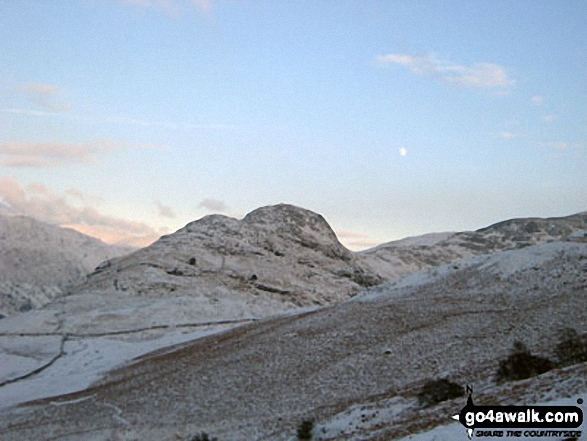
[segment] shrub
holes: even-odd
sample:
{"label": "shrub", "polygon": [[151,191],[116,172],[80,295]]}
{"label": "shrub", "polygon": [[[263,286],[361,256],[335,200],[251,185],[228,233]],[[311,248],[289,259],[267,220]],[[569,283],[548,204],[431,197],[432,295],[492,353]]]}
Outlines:
{"label": "shrub", "polygon": [[587,338],[583,335],[579,335],[576,330],[569,328],[564,328],[560,334],[560,341],[557,345],[555,351],[560,366],[566,366],[584,362],[587,361]]}
{"label": "shrub", "polygon": [[297,436],[298,440],[312,440],[313,434],[312,434],[314,426],[314,422],[311,420],[304,420],[299,426],[297,430]]}
{"label": "shrub", "polygon": [[30,299],[28,299],[19,307],[19,311],[22,312],[27,312],[33,309],[34,307],[34,306]]}
{"label": "shrub", "polygon": [[218,438],[210,438],[208,434],[204,432],[200,433],[202,434],[194,435],[192,438],[191,437],[189,441],[218,441]]}
{"label": "shrub", "polygon": [[430,380],[425,383],[418,395],[418,399],[421,405],[428,407],[444,401],[456,398],[463,396],[465,392],[463,387],[446,379],[438,379],[436,380]]}
{"label": "shrub", "polygon": [[520,342],[515,342],[512,353],[504,360],[500,361],[496,377],[497,382],[500,383],[507,381],[517,381],[539,375],[552,369],[554,366],[553,362],[547,358],[532,355],[526,346]]}

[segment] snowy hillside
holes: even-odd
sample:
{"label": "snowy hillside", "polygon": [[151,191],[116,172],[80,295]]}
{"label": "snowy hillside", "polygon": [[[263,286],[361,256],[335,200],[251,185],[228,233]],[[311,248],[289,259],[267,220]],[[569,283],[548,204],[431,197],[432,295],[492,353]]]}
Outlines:
{"label": "snowy hillside", "polygon": [[64,294],[70,286],[83,282],[87,274],[95,269],[98,264],[107,259],[129,253],[131,249],[107,245],[98,240],[72,230],[40,222],[26,216],[12,216],[0,214],[0,315],[4,316],[42,306],[54,298]]}
{"label": "snowy hillside", "polygon": [[147,298],[176,297],[202,297],[205,304],[218,304],[230,299],[236,308],[247,309],[249,304],[269,303],[284,309],[302,306],[327,306],[346,300],[365,288],[376,285],[386,280],[471,256],[518,248],[538,243],[566,239],[587,226],[587,215],[581,214],[559,219],[520,219],[494,225],[478,232],[436,233],[385,244],[363,252],[353,253],[341,245],[328,223],[318,214],[291,205],[281,204],[257,209],[241,220],[219,215],[212,215],[193,222],[173,234],[163,237],[152,245],[127,256],[109,261],[92,273],[88,281],[72,290],[77,294],[103,295]]}
{"label": "snowy hillside", "polygon": [[113,260],[97,269],[89,278],[88,282],[75,289],[74,293],[122,294],[126,296],[159,297],[185,295],[206,292],[211,302],[218,302],[229,292],[243,299],[265,299],[278,302],[287,307],[333,304],[347,299],[363,288],[377,284],[384,281],[363,263],[363,259],[344,247],[323,217],[313,212],[289,205],[283,204],[256,209],[241,220],[219,215],[211,215],[189,224],[175,233],[161,238],[155,243],[128,256]]}
{"label": "snowy hillside", "polygon": [[[541,375],[522,380],[496,383],[496,374],[500,361],[508,356],[516,340],[521,342],[534,354],[556,360],[556,349],[565,328],[573,328],[581,336],[587,332],[587,243],[552,242],[484,256],[478,256],[384,283],[340,305],[253,322],[156,352],[110,373],[107,377],[85,391],[41,400],[21,407],[4,409],[0,418],[0,438],[10,440],[47,438],[101,440],[187,440],[203,430],[222,440],[292,440],[302,419],[315,420],[315,440],[394,440],[450,424],[450,417],[465,404],[464,396],[424,408],[418,401],[418,392],[427,380],[445,378],[462,385],[472,384],[478,401],[495,404],[534,404],[587,394],[587,363],[556,366]],[[12,382],[11,397],[35,377]],[[44,375],[67,358],[64,354]],[[30,345],[29,356],[42,350]],[[62,345],[82,337],[71,335]],[[8,338],[6,326],[0,330]]]}
{"label": "snowy hillside", "polygon": [[471,256],[493,253],[501,251],[521,248],[539,243],[582,239],[587,228],[587,212],[571,215],[572,216],[544,219],[536,218],[514,219],[498,223],[476,231],[452,233],[434,233],[387,243],[365,251],[361,253],[376,272],[386,279],[416,272],[433,266],[437,266]]}

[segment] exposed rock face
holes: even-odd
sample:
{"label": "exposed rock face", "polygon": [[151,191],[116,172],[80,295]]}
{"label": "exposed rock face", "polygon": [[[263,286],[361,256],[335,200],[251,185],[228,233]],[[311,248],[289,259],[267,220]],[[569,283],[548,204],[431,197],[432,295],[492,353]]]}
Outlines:
{"label": "exposed rock face", "polygon": [[66,293],[70,286],[83,282],[87,274],[104,260],[130,252],[129,248],[118,247],[105,244],[98,240],[72,230],[40,222],[24,216],[12,216],[0,215],[0,315],[7,315],[17,312],[24,312],[44,305],[53,299]]}
{"label": "exposed rock face", "polygon": [[328,305],[347,299],[363,288],[380,283],[384,280],[362,263],[362,259],[344,247],[323,217],[313,212],[289,205],[281,204],[255,210],[241,220],[219,215],[211,215],[189,224],[172,235],[165,236],[152,245],[120,259],[116,259],[101,266],[89,277],[88,282],[78,287],[75,292],[124,292],[130,295],[148,296],[183,295],[198,291],[208,293],[211,300],[223,289],[239,292],[241,297],[262,296],[277,299],[290,306]]}

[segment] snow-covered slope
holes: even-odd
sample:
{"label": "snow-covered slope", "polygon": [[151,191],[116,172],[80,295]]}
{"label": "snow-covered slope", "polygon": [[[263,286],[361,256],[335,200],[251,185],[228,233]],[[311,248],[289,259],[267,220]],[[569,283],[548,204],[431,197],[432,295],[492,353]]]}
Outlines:
{"label": "snow-covered slope", "polygon": [[497,384],[494,378],[499,362],[507,356],[515,340],[525,343],[532,353],[552,358],[562,330],[571,327],[581,334],[587,333],[587,243],[545,243],[493,255],[479,256],[386,283],[337,306],[255,322],[154,353],[111,373],[106,379],[83,392],[42,400],[17,409],[6,409],[0,417],[0,438],[9,440],[41,438],[103,440],[111,439],[186,440],[203,430],[223,440],[294,440],[296,427],[304,419],[316,420],[316,439],[391,440],[445,425],[464,404],[464,398],[454,399],[429,408],[419,406],[416,394],[428,379],[447,378],[460,384],[472,384],[479,402],[498,404],[534,404],[587,393],[587,363],[563,367],[526,380]]}
{"label": "snow-covered slope", "polygon": [[0,214],[0,315],[6,316],[18,311],[23,311],[42,306],[54,298],[65,293],[70,286],[83,282],[87,274],[95,269],[98,264],[107,259],[129,253],[131,249],[107,245],[98,240],[84,235],[75,231],[44,223],[25,216],[12,216]]}
{"label": "snow-covered slope", "polygon": [[[242,220],[219,215],[212,215],[191,223],[173,234],[165,236],[151,246],[118,259],[112,257],[128,254],[129,249],[109,246],[74,231],[50,225],[22,216],[0,215],[0,315],[4,316],[44,305],[67,292],[97,296],[157,298],[187,296],[193,298],[202,295],[205,304],[225,303],[228,309],[241,310],[243,314],[228,314],[226,318],[246,316],[249,304],[269,304],[266,313],[302,306],[334,304],[349,298],[361,289],[380,283],[385,280],[475,255],[495,252],[556,240],[581,240],[587,227],[587,213],[562,218],[542,219],[517,219],[499,223],[476,232],[435,233],[388,243],[360,253],[353,253],[342,246],[325,220],[316,213],[286,204],[256,209]],[[100,262],[104,262],[91,276],[85,284],[85,278]],[[263,307],[253,307],[264,316]]]}
{"label": "snow-covered slope", "polygon": [[335,304],[350,298],[362,289],[379,284],[385,280],[471,256],[518,248],[532,244],[566,239],[587,225],[587,215],[582,214],[556,219],[521,219],[504,222],[476,232],[450,233],[436,233],[389,243],[364,252],[354,253],[342,246],[328,224],[319,214],[290,205],[282,204],[257,209],[241,220],[219,215],[211,215],[189,224],[175,233],[164,237],[152,245],[127,256],[107,262],[90,275],[88,281],[72,290],[76,294],[105,295],[127,297],[156,298],[175,296],[201,297],[205,304],[228,302],[245,311],[250,303],[270,303],[272,312],[279,304],[283,310],[301,306],[322,306]]}
{"label": "snow-covered slope", "polygon": [[266,299],[282,303],[285,307],[333,304],[347,299],[363,288],[380,283],[384,280],[362,263],[362,259],[344,247],[323,217],[313,212],[289,205],[282,204],[257,209],[241,220],[219,215],[211,215],[189,224],[172,235],[165,236],[150,246],[101,266],[90,276],[87,282],[74,290],[76,294],[88,293],[99,294],[123,294],[127,296],[160,297],[206,293],[212,302],[221,301],[222,297],[232,293],[243,299]]}
{"label": "snow-covered slope", "polygon": [[570,240],[581,240],[587,227],[587,213],[583,212],[571,216],[552,218],[530,218],[514,219],[494,224],[476,231],[451,233],[434,233],[387,243],[362,252],[372,269],[386,279],[392,278],[473,256],[520,248],[539,243]]}

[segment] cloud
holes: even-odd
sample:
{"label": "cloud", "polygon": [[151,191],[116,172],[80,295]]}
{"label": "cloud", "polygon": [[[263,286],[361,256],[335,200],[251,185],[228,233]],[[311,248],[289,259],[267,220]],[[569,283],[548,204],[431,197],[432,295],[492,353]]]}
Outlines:
{"label": "cloud", "polygon": [[213,130],[232,129],[236,128],[236,126],[221,123],[201,124],[178,123],[155,121],[151,121],[135,118],[118,117],[108,118],[107,122],[112,123],[136,125],[143,127],[153,127],[177,130],[188,130],[192,129],[196,130],[207,129]]}
{"label": "cloud", "polygon": [[465,88],[476,88],[480,89],[489,88],[507,88],[513,85],[516,81],[508,77],[505,67],[499,65],[490,63],[476,63],[470,66],[451,63],[444,60],[439,59],[432,55],[416,56],[405,54],[388,54],[386,55],[377,56],[377,60],[383,64],[396,64],[410,69],[414,74],[422,77],[434,79],[445,83]]}
{"label": "cloud", "polygon": [[83,234],[99,239],[103,242],[109,244],[115,244],[119,246],[138,248],[146,247],[156,241],[161,235],[158,234],[142,236],[130,235],[126,232],[107,227],[86,225],[87,224],[62,224],[61,227],[73,229]]}
{"label": "cloud", "polygon": [[77,194],[83,199],[89,200],[81,191],[73,189],[67,190],[65,196],[59,194],[40,183],[35,183],[22,187],[13,177],[0,176],[0,200],[9,206],[15,212],[29,216],[48,223],[69,227],[98,238],[108,243],[121,243],[126,244],[151,243],[160,236],[156,230],[147,224],[102,214],[94,207],[88,204],[78,205],[72,203],[67,199],[67,195]]}
{"label": "cloud", "polygon": [[541,119],[544,122],[552,122],[559,117],[556,115],[544,115],[546,116],[542,116]]}
{"label": "cloud", "polygon": [[68,102],[62,102],[59,97],[61,95],[61,91],[56,85],[37,83],[24,84],[18,88],[18,91],[25,93],[28,99],[39,108],[51,111],[52,112],[56,112],[68,110],[72,108],[72,104]]}
{"label": "cloud", "polygon": [[7,113],[18,114],[32,116],[52,116],[56,115],[52,112],[41,111],[25,109],[14,108],[11,108],[7,109],[3,109],[0,111]]}
{"label": "cloud", "polygon": [[103,119],[99,119],[76,115],[35,110],[18,108],[2,108],[0,112],[20,115],[57,118],[95,123],[120,124],[133,125],[143,127],[150,127],[173,130],[231,130],[238,129],[240,126],[222,123],[204,123],[206,124],[175,122],[151,121],[137,118],[121,117],[108,117]]}
{"label": "cloud", "polygon": [[398,152],[400,156],[405,157],[407,155],[408,151],[406,147],[402,146],[403,147],[400,147]]}
{"label": "cloud", "polygon": [[535,105],[537,106],[541,106],[544,105],[544,100],[543,96],[539,95],[536,95],[531,98],[531,102]]}
{"label": "cloud", "polygon": [[6,142],[0,144],[0,165],[8,167],[22,167],[45,168],[55,167],[68,165],[74,163],[92,163],[95,159],[96,155],[107,151],[120,150],[129,148],[163,149],[167,147],[150,144],[127,143],[108,140],[97,140],[93,142],[85,144],[76,144],[53,142]]}
{"label": "cloud", "polygon": [[499,137],[506,139],[511,139],[520,137],[523,136],[519,133],[505,131],[500,133],[499,132]]}
{"label": "cloud", "polygon": [[347,230],[336,230],[335,232],[338,238],[351,239],[363,239],[369,237],[365,234]]}
{"label": "cloud", "polygon": [[88,145],[79,145],[62,143],[40,142],[36,143],[14,142],[8,142],[0,144],[0,152],[1,164],[5,166],[13,166],[49,167],[65,164],[63,163],[76,162],[87,163],[92,161],[92,156],[97,150],[96,146]]}
{"label": "cloud", "polygon": [[382,243],[380,241],[368,239],[363,239],[365,240],[359,240],[351,241],[344,243],[344,245],[351,249],[356,250],[362,250],[374,247]]}
{"label": "cloud", "polygon": [[78,190],[73,188],[65,190],[65,195],[75,199],[82,202],[86,202],[97,203],[105,201],[101,196],[89,195],[85,194]]}
{"label": "cloud", "polygon": [[228,207],[223,201],[212,199],[204,199],[198,204],[198,208],[203,208],[209,211],[220,213],[224,213],[228,212]]}
{"label": "cloud", "polygon": [[174,212],[171,207],[163,205],[160,201],[156,200],[154,202],[156,207],[158,211],[159,216],[165,217],[168,218],[175,218],[176,216]]}
{"label": "cloud", "polygon": [[336,230],[335,232],[341,243],[351,249],[356,250],[361,250],[375,246],[382,242],[372,238],[366,234],[352,231],[344,230]]}

